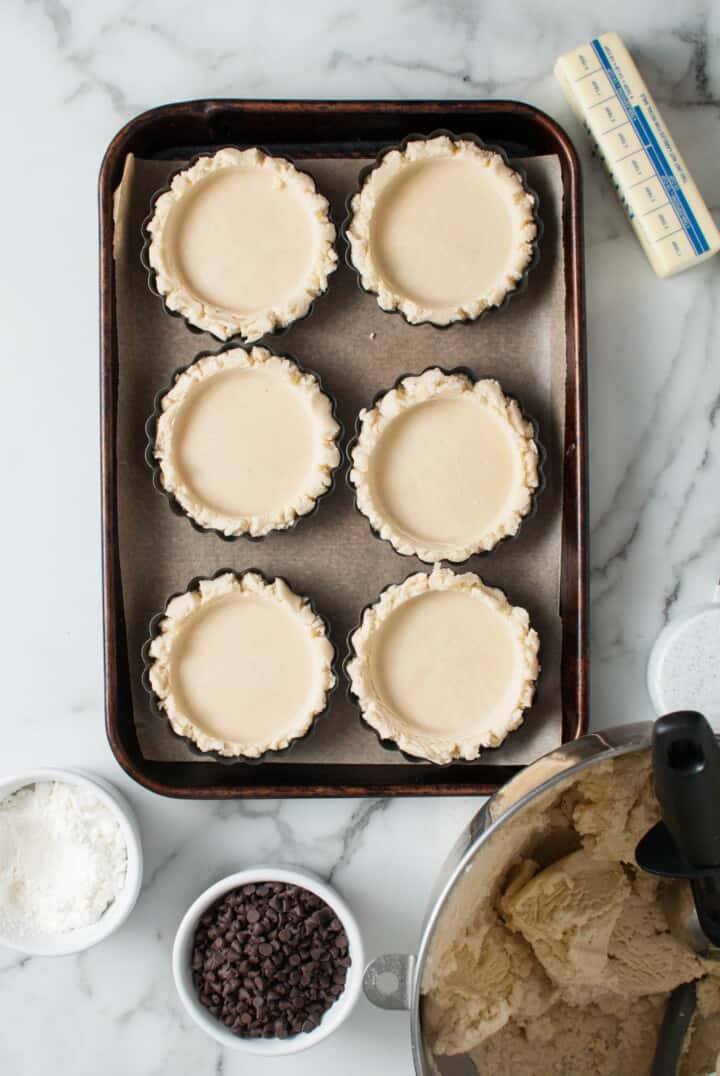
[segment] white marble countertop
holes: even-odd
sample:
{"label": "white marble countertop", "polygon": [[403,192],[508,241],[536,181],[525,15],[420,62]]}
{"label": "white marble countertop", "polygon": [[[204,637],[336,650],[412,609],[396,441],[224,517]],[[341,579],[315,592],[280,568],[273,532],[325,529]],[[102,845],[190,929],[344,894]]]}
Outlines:
{"label": "white marble countertop", "polygon": [[370,954],[415,949],[430,885],[457,832],[479,806],[472,800],[248,803],[218,805],[162,801],[134,785],[119,771],[106,744],[102,717],[98,425],[96,178],[102,152],[115,131],[137,112],[165,101],[203,96],[521,98],[541,107],[564,123],[580,150],[585,174],[590,384],[592,530],[592,714],[595,727],[650,716],[643,673],[650,642],[671,613],[709,597],[720,569],[719,467],[720,461],[719,261],[663,283],[653,275],[551,74],[556,55],[609,28],[625,34],[715,215],[720,208],[717,150],[720,125],[720,7],[711,0],[678,3],[490,0],[368,0],[362,5],[320,0],[300,4],[228,0],[166,4],[159,0],[7,0],[0,6],[5,152],[0,182],[4,198],[2,455],[4,516],[0,544],[4,568],[2,645],[5,692],[0,718],[0,774],[42,764],[81,766],[116,780],[136,806],[144,832],[147,878],[136,913],[114,939],[78,958],[28,959],[0,950],[0,1071],[15,1076],[51,1071],[69,1076],[170,1076],[283,1072],[305,1074],[411,1073],[407,1016],[375,1012],[363,999],[343,1031],[307,1055],[273,1063],[222,1052],[189,1022],[176,1000],[169,967],[170,944],[180,915],[198,891],[224,872],[260,861],[303,863],[330,878],[357,910]]}

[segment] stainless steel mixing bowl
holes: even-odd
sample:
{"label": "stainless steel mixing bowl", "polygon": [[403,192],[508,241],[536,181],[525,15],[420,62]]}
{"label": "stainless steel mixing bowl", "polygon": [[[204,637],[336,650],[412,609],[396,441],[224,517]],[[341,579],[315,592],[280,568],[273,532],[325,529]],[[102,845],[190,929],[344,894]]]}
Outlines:
{"label": "stainless steel mixing bowl", "polygon": [[423,1024],[422,1001],[424,975],[441,949],[442,939],[453,932],[477,899],[478,887],[486,889],[498,872],[498,851],[502,861],[502,843],[511,819],[529,818],[538,811],[540,800],[559,793],[574,782],[581,771],[613,758],[648,749],[651,743],[652,722],[627,725],[587,735],[544,756],[521,772],[485,803],[459,838],[446,861],[434,888],[417,956],[406,954],[385,954],[373,960],[365,971],[363,986],[367,998],[379,1008],[410,1011],[413,1060],[418,1076],[443,1076],[476,1071],[469,1059],[434,1056]]}

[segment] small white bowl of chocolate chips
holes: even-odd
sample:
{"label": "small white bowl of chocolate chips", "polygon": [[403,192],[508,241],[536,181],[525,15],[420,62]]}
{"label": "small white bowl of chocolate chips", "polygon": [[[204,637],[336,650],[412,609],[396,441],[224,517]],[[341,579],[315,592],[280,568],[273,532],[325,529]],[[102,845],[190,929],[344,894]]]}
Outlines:
{"label": "small white bowl of chocolate chips", "polygon": [[178,928],[173,950],[173,970],[178,993],[189,1014],[202,1029],[223,1046],[269,1056],[285,1055],[305,1050],[327,1037],[343,1023],[360,996],[364,964],[362,941],[355,916],[336,892],[316,876],[294,868],[258,867],[227,876],[203,892],[189,908]]}

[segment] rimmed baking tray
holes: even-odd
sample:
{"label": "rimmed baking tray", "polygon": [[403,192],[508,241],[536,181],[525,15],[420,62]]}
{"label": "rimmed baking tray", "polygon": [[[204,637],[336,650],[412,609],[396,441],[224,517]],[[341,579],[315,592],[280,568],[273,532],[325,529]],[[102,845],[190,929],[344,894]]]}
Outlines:
{"label": "rimmed baking tray", "polygon": [[[553,120],[525,103],[498,101],[428,102],[327,102],[211,100],[172,104],[142,114],[122,129],[110,144],[102,164],[99,187],[100,212],[101,430],[106,729],[111,747],[120,765],[138,782],[159,794],[193,798],[285,797],[395,795],[461,795],[490,793],[517,771],[517,766],[479,763],[442,767],[396,761],[349,763],[268,762],[258,766],[191,761],[162,761],[146,757],[141,748],[134,715],[128,631],[121,576],[117,446],[119,361],[116,275],[113,254],[113,200],[129,153],[143,159],[182,160],[223,145],[256,145],[298,159],[367,159],[411,132],[429,133],[439,128],[475,132],[488,142],[502,146],[512,157],[530,158],[551,155],[559,162],[562,187],[562,244],[565,292],[564,317],[565,347],[564,429],[558,455],[562,478],[559,609],[562,635],[559,681],[563,742],[584,734],[588,720],[588,582],[585,336],[580,168],[572,143]],[[282,337],[270,337],[267,345],[282,354]]]}

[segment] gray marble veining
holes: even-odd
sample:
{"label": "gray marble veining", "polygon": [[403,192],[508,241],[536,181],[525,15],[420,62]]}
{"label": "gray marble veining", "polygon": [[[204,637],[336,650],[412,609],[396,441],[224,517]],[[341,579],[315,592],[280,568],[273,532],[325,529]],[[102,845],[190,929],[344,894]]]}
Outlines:
{"label": "gray marble veining", "polygon": [[[95,951],[50,962],[0,952],[0,1070],[14,1076],[35,1076],[50,1070],[68,1076],[262,1075],[283,1066],[222,1052],[191,1025],[175,998],[168,956],[176,923],[197,892],[221,873],[260,861],[301,863],[332,880],[357,910],[370,954],[415,947],[433,878],[461,826],[479,805],[471,800],[199,804],[157,800],[125,779],[110,756],[102,726],[97,447],[96,179],[101,153],[115,131],[137,112],[164,101],[205,96],[523,98],[556,116],[576,141],[584,166],[587,247],[592,509],[592,709],[595,726],[651,715],[644,684],[645,661],[654,636],[674,611],[708,600],[720,571],[720,290],[717,261],[667,282],[655,279],[551,74],[556,55],[609,28],[621,31],[634,53],[711,207],[720,212],[720,4],[708,0],[677,3],[480,0],[310,0],[306,3],[207,0],[202,5],[158,0],[6,0],[0,7],[5,158],[0,181],[6,204],[2,279],[4,346],[0,433],[4,471],[4,525],[0,539],[4,567],[2,769],[8,773],[36,764],[81,765],[117,780],[135,803],[144,829],[147,875],[138,909],[123,931]],[[295,1076],[411,1072],[407,1020],[361,1005],[340,1034],[283,1067]]]}

